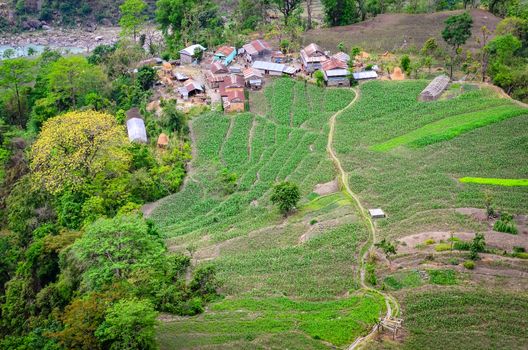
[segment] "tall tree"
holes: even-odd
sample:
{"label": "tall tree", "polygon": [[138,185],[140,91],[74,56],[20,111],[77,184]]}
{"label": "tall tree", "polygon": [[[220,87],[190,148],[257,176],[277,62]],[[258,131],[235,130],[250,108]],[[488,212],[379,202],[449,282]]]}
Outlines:
{"label": "tall tree", "polygon": [[70,107],[77,108],[80,99],[86,94],[90,92],[100,93],[104,89],[106,82],[106,77],[99,66],[91,66],[84,57],[80,56],[62,57],[52,64],[49,70],[47,77],[49,91],[55,93],[59,101],[63,104],[62,109],[69,109]]}
{"label": "tall tree", "polygon": [[284,23],[287,27],[290,17],[293,13],[300,5],[302,1],[303,0],[272,0],[274,4],[278,7],[279,11],[283,14],[284,18]]}
{"label": "tall tree", "polygon": [[128,168],[130,157],[126,148],[129,144],[122,126],[118,125],[114,117],[108,114],[91,111],[71,112],[64,115],[52,118],[46,121],[38,138],[32,147],[30,164],[34,181],[51,193],[61,193],[65,188],[78,189],[97,175],[117,175]]}
{"label": "tall tree", "polygon": [[145,23],[146,19],[145,10],[147,7],[146,3],[142,0],[126,0],[120,7],[121,19],[120,17],[119,24],[122,29],[122,35],[133,35],[134,42],[136,42],[137,33],[140,31],[141,27]]}
{"label": "tall tree", "polygon": [[32,61],[22,58],[18,58],[16,59],[8,59],[0,62],[0,88],[11,90],[14,94],[16,99],[18,119],[16,124],[24,125],[25,117],[22,102],[21,87],[29,83],[35,78],[32,69],[33,65]]}
{"label": "tall tree", "polygon": [[358,21],[355,4],[355,0],[321,0],[324,7],[325,19],[328,25],[332,26],[336,26],[347,25]]}
{"label": "tall tree", "polygon": [[466,43],[467,39],[471,36],[471,29],[473,21],[471,15],[466,12],[459,15],[455,15],[448,18],[445,22],[446,26],[442,32],[442,36],[444,40],[447,44],[451,46],[452,51],[450,57],[450,74],[451,80],[453,77],[453,68],[455,63],[455,59],[459,53],[459,48]]}
{"label": "tall tree", "polygon": [[271,197],[271,201],[276,204],[277,204],[282,213],[285,215],[295,207],[300,198],[300,191],[297,185],[293,183],[285,181],[276,185],[273,190],[273,193]]}

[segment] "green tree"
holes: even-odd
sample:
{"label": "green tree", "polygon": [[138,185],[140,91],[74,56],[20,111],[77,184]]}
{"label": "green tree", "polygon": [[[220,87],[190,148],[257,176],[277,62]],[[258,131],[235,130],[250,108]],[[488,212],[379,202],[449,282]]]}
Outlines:
{"label": "green tree", "polygon": [[9,59],[0,61],[0,88],[12,91],[14,93],[16,100],[18,117],[16,121],[16,124],[23,126],[26,120],[26,111],[24,111],[22,100],[23,97],[22,92],[22,87],[34,80],[34,74],[32,69],[33,65],[32,61],[22,58],[18,58],[16,59]]}
{"label": "green tree", "polygon": [[120,216],[110,219],[99,219],[87,227],[83,236],[73,244],[70,253],[78,265],[82,267],[81,288],[85,290],[98,290],[113,283],[126,280],[139,270],[148,271],[152,277],[157,269],[162,270],[165,260],[166,249],[161,238],[155,235],[144,220],[136,216]]}
{"label": "green tree", "polygon": [[288,26],[288,22],[293,13],[298,9],[300,5],[302,1],[303,0],[271,0],[273,4],[277,7],[284,17],[284,22],[285,26]]}
{"label": "green tree", "polygon": [[155,327],[157,323],[156,319],[158,314],[148,300],[133,299],[121,300],[114,304],[108,311],[104,321],[98,328],[95,333],[97,338],[103,343],[103,348],[113,350],[145,350],[158,349],[155,339]]}
{"label": "green tree", "polygon": [[313,77],[314,76],[316,83],[317,86],[322,87],[324,86],[325,81],[324,77],[324,73],[320,70],[318,70],[314,73]]}
{"label": "green tree", "polygon": [[271,197],[271,201],[278,206],[281,212],[286,216],[297,204],[300,199],[300,191],[297,185],[293,183],[285,181],[276,185],[273,189],[273,193]]}
{"label": "green tree", "polygon": [[384,239],[374,245],[376,247],[382,250],[389,262],[390,264],[390,257],[391,255],[395,255],[397,253],[397,249],[395,245],[391,242],[386,239]]}
{"label": "green tree", "polygon": [[142,66],[142,67],[138,69],[138,71],[136,75],[136,81],[138,85],[142,90],[147,91],[153,86],[157,79],[157,74],[155,70],[151,67],[149,66]]}
{"label": "green tree", "polygon": [[485,249],[486,244],[484,236],[482,233],[476,233],[474,238],[471,243],[470,248],[470,258],[473,260],[477,260],[479,256],[478,253],[483,252]]}
{"label": "green tree", "polygon": [[90,92],[104,92],[106,84],[106,77],[101,69],[97,66],[91,66],[84,57],[80,56],[62,57],[52,64],[47,75],[48,86],[49,90],[57,95],[57,99],[61,101],[63,105],[63,109],[67,109],[71,107],[77,108],[79,101],[83,101],[84,95]]}
{"label": "green tree", "polygon": [[141,28],[144,24],[147,18],[145,14],[145,10],[147,7],[146,3],[142,0],[125,0],[123,4],[120,7],[121,19],[120,17],[119,24],[122,29],[121,34],[125,36],[132,34],[134,42],[136,42],[137,33],[141,30]]}
{"label": "green tree", "polygon": [[324,7],[325,19],[329,26],[339,26],[346,25],[354,23],[358,21],[355,0],[323,0],[322,3]]}
{"label": "green tree", "polygon": [[403,55],[401,58],[400,62],[400,66],[405,73],[409,75],[410,73],[411,61],[408,55]]}
{"label": "green tree", "polygon": [[466,12],[459,15],[455,15],[448,18],[445,22],[446,26],[442,32],[442,37],[447,44],[451,47],[450,64],[450,78],[453,79],[453,68],[455,63],[455,59],[459,53],[459,48],[466,43],[467,39],[471,36],[471,29],[473,22],[471,15]]}

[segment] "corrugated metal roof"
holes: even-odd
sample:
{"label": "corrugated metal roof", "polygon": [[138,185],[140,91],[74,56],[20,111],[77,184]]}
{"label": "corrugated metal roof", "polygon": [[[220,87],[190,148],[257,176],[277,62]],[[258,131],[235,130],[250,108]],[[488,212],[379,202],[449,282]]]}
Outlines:
{"label": "corrugated metal roof", "polygon": [[329,77],[347,76],[351,73],[346,69],[335,69],[326,71],[325,70],[325,74]]}
{"label": "corrugated metal roof", "polygon": [[257,55],[258,55],[258,51],[253,47],[254,46],[250,44],[247,44],[243,45],[243,48],[246,52],[247,53],[252,56]]}
{"label": "corrugated metal roof", "polygon": [[378,74],[374,71],[363,71],[361,72],[357,72],[353,73],[354,79],[359,80],[366,79],[370,79],[377,78],[378,76]]}
{"label": "corrugated metal roof", "polygon": [[252,64],[252,68],[263,70],[282,72],[284,71],[285,65],[276,63],[261,61],[256,61]]}
{"label": "corrugated metal roof", "polygon": [[293,73],[294,75],[297,70],[295,67],[288,66],[285,66],[285,68],[283,70],[284,73],[292,75]]}
{"label": "corrugated metal roof", "polygon": [[179,72],[176,72],[175,75],[176,79],[180,81],[186,80],[190,78],[184,74]]}
{"label": "corrugated metal roof", "polygon": [[218,48],[214,55],[217,56],[223,56],[227,57],[231,55],[235,50],[235,47],[226,46],[222,46]]}
{"label": "corrugated metal roof", "polygon": [[329,59],[322,63],[322,69],[326,71],[330,70],[339,69],[346,69],[347,67],[347,63],[336,58],[333,57]]}
{"label": "corrugated metal roof", "polygon": [[192,56],[194,56],[194,53],[196,48],[200,48],[203,52],[204,50],[205,52],[206,48],[199,44],[194,44],[180,51],[180,53],[183,53]]}
{"label": "corrugated metal roof", "polygon": [[347,54],[343,52],[339,52],[335,54],[332,57],[344,62],[348,62],[350,60],[350,56]]}
{"label": "corrugated metal roof", "polygon": [[243,71],[244,79],[247,80],[255,77],[262,78],[262,74],[257,70],[252,68],[248,68]]}

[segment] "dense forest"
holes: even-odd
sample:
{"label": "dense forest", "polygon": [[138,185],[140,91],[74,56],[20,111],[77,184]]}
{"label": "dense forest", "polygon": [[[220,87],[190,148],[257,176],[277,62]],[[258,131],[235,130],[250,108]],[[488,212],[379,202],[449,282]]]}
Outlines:
{"label": "dense forest", "polygon": [[[180,50],[190,43],[199,43],[211,48],[226,43],[240,47],[256,30],[275,40],[286,53],[300,49],[302,33],[313,26],[311,17],[303,15],[303,8],[312,6],[298,0],[242,0],[228,5],[209,0],[162,0],[154,1],[128,0],[123,4],[106,1],[56,1],[14,0],[1,4],[0,10],[10,14],[0,17],[0,29],[11,30],[13,24],[20,30],[35,28],[27,22],[38,21],[65,26],[88,22],[121,25],[121,40],[113,46],[99,46],[87,56],[70,56],[48,49],[37,57],[5,58],[0,64],[0,349],[155,349],[154,329],[159,313],[194,315],[201,313],[209,302],[220,297],[214,264],[191,265],[192,247],[186,255],[171,252],[153,223],[142,216],[140,209],[143,205],[179,191],[183,185],[191,155],[188,120],[204,110],[179,111],[174,100],[162,98],[159,116],[148,108],[158,76],[156,70],[139,62],[158,55],[166,60],[178,59]],[[401,66],[409,75],[436,62],[492,82],[519,100],[528,100],[528,9],[521,1],[489,1],[480,5],[505,18],[498,26],[494,38],[482,27],[482,48],[474,54],[462,51],[471,19],[467,14],[456,15],[443,34],[446,44],[428,41],[412,61],[407,54],[402,55]],[[428,12],[477,6],[469,1],[430,1],[323,0],[325,26],[347,25],[386,12]],[[126,111],[138,107],[144,119],[150,144],[131,143],[125,134]],[[157,25],[165,37],[162,45],[146,47],[141,31],[147,25]],[[171,137],[170,147],[159,149],[155,141],[162,132]],[[278,20],[269,15],[270,10],[281,14]]]}

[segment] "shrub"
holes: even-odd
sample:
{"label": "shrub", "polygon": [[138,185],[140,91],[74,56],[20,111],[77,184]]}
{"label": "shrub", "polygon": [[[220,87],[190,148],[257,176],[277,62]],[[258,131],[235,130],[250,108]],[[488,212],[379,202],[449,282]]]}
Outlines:
{"label": "shrub", "polygon": [[464,261],[463,265],[466,269],[473,270],[475,267],[475,262],[471,260],[466,260],[468,261]]}
{"label": "shrub", "polygon": [[465,251],[470,250],[471,244],[470,242],[464,241],[455,241],[453,245],[453,249],[458,250],[460,250]]}
{"label": "shrub", "polygon": [[314,225],[319,222],[315,219],[313,219],[310,221],[310,225]]}
{"label": "shrub", "polygon": [[524,253],[526,251],[524,247],[518,246],[514,246],[513,249],[513,253]]}
{"label": "shrub", "polygon": [[459,260],[455,258],[451,258],[448,260],[449,264],[453,265],[457,265],[459,264]]}
{"label": "shrub", "polygon": [[430,239],[425,240],[424,243],[427,245],[431,245],[435,243],[435,240],[430,238]]}
{"label": "shrub", "polygon": [[430,276],[430,281],[432,284],[445,285],[453,285],[457,283],[456,278],[456,274],[454,270],[447,269],[445,270],[428,270],[429,278]]}
{"label": "shrub", "polygon": [[451,245],[447,243],[440,243],[435,246],[435,251],[439,252],[451,250]]}
{"label": "shrub", "polygon": [[366,266],[366,279],[368,283],[374,286],[377,284],[377,280],[375,270],[375,264],[373,263],[367,263]]}
{"label": "shrub", "polygon": [[498,221],[496,221],[493,227],[493,230],[500,232],[508,233],[513,234],[517,234],[518,230],[514,221],[513,220],[513,216],[507,213],[503,213]]}

